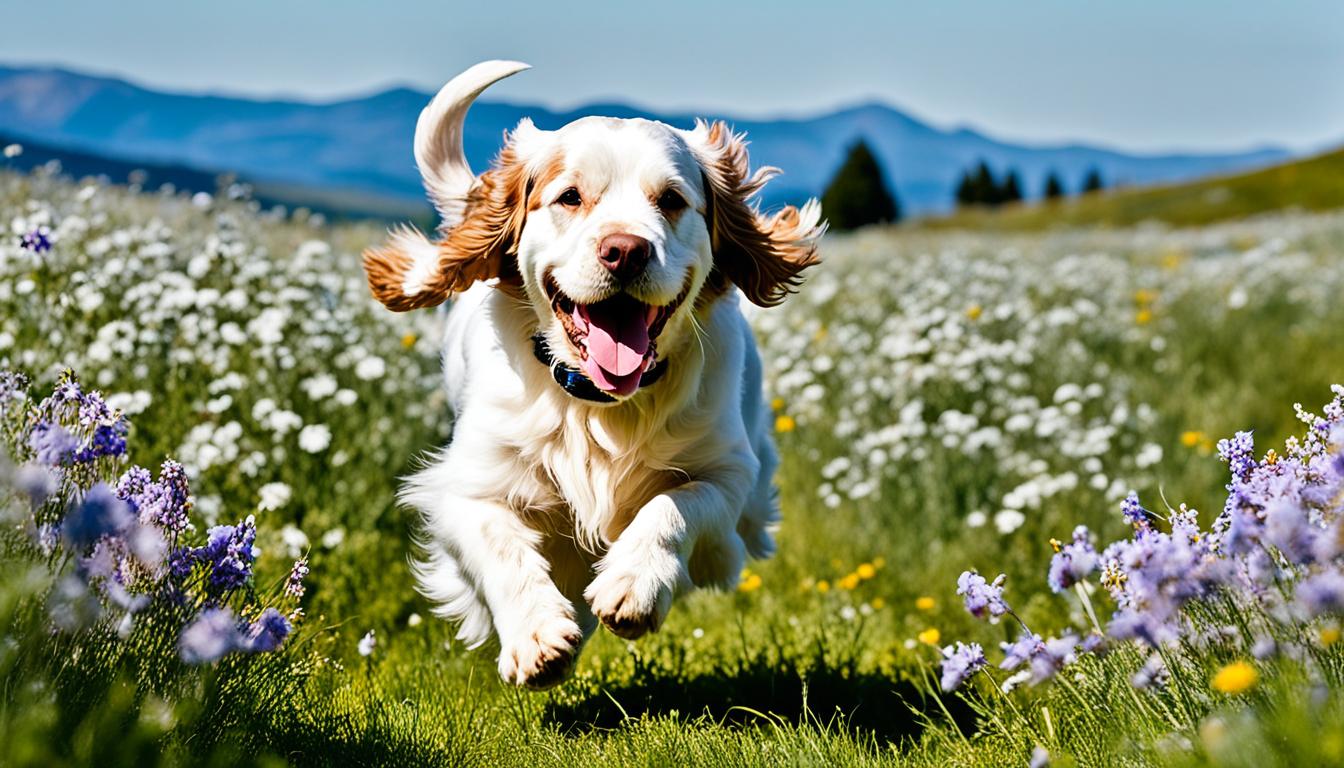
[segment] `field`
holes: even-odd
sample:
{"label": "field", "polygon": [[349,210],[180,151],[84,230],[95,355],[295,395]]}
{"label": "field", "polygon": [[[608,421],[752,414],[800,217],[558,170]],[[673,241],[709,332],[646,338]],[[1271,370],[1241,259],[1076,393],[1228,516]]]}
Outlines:
{"label": "field", "polygon": [[1011,231],[1036,231],[1053,228],[1108,227],[1134,226],[1156,221],[1178,226],[1198,226],[1281,210],[1330,211],[1344,207],[1344,187],[1338,183],[1344,171],[1344,150],[1337,149],[1320,155],[1251,172],[1217,177],[1191,183],[1145,188],[1119,188],[1100,194],[1076,196],[1046,206],[1018,205],[995,211],[974,210],[961,212],[954,216],[922,222],[932,228],[969,228]]}
{"label": "field", "polygon": [[[784,518],[775,559],[751,564],[735,593],[695,595],[677,605],[662,632],[631,644],[603,632],[590,643],[573,679],[547,693],[520,693],[497,680],[491,649],[468,652],[413,592],[407,568],[412,517],[393,502],[398,478],[452,429],[438,383],[436,314],[388,314],[366,294],[357,253],[382,235],[370,225],[331,226],[227,202],[64,182],[41,174],[0,177],[0,365],[31,376],[30,404],[50,393],[66,367],[130,420],[127,458],[103,457],[88,471],[114,481],[130,462],[156,470],[165,456],[180,460],[191,482],[193,530],[180,539],[203,544],[207,527],[256,515],[256,570],[231,604],[246,618],[281,604],[294,627],[276,652],[231,652],[213,664],[183,659],[181,604],[135,618],[120,603],[79,613],[61,590],[76,564],[33,525],[58,510],[60,492],[34,507],[17,491],[6,500],[0,562],[0,765],[106,764],[617,765],[1320,765],[1344,763],[1344,658],[1333,608],[1301,618],[1251,592],[1187,606],[1195,632],[1150,653],[1134,640],[1076,653],[1053,680],[1007,687],[998,644],[1018,636],[1012,621],[977,621],[956,591],[963,570],[1003,575],[1016,616],[1042,636],[1103,623],[1116,611],[1096,575],[1057,595],[1046,584],[1054,546],[1085,524],[1102,543],[1132,534],[1121,505],[1132,490],[1151,511],[1193,507],[1206,527],[1223,508],[1229,476],[1215,442],[1252,429],[1259,454],[1304,431],[1293,404],[1319,411],[1344,373],[1344,213],[1283,213],[1192,228],[1137,227],[988,235],[964,230],[872,230],[826,238],[823,264],[782,308],[754,313],[775,410]],[[952,692],[941,687],[943,647],[974,640],[985,648],[991,667]],[[310,568],[298,613],[281,593],[297,557]],[[1220,630],[1270,626],[1278,653],[1252,651],[1253,633]],[[1160,681],[1137,689],[1130,680],[1160,659]],[[26,461],[13,423],[0,432]],[[1291,584],[1293,559],[1275,560]],[[22,474],[0,461],[0,478]]]}

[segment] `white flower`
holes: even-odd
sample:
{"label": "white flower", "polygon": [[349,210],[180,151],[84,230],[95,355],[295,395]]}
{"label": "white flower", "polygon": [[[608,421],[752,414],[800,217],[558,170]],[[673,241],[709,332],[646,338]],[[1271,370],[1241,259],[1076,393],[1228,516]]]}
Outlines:
{"label": "white flower", "polygon": [[345,529],[338,527],[327,531],[321,538],[321,543],[324,548],[329,549],[333,549],[341,545],[345,539]]}
{"label": "white flower", "polygon": [[979,528],[984,526],[987,521],[987,515],[982,511],[977,510],[968,514],[966,518],[966,525],[971,528]]}
{"label": "white flower", "polygon": [[423,620],[420,614],[413,612],[407,619],[407,625],[411,627],[419,626]]}
{"label": "white flower", "polygon": [[258,506],[258,511],[271,511],[279,509],[289,502],[293,493],[288,485],[282,482],[274,482],[263,485],[258,491],[260,498]]}
{"label": "white flower", "polygon": [[313,376],[304,380],[300,385],[310,399],[320,400],[330,396],[337,392],[338,386],[336,379],[332,376],[324,373]]}
{"label": "white flower", "polygon": [[377,356],[369,356],[359,361],[355,369],[355,375],[362,380],[372,380],[380,378],[384,376],[386,371],[386,365],[383,359]]}
{"label": "white flower", "polygon": [[1018,529],[1025,521],[1025,515],[1018,511],[1010,509],[1004,509],[994,515],[994,523],[997,530],[1002,534],[1009,534]]}
{"label": "white flower", "polygon": [[301,449],[309,453],[317,453],[326,449],[330,444],[332,435],[330,429],[324,424],[314,424],[303,427],[298,436],[298,442]]}
{"label": "white flower", "polygon": [[358,647],[358,651],[360,655],[366,657],[371,656],[374,651],[377,644],[375,635],[375,631],[370,629],[359,642]]}
{"label": "white flower", "polygon": [[299,558],[309,546],[309,539],[303,531],[289,522],[280,531],[281,540],[285,547],[289,558]]}

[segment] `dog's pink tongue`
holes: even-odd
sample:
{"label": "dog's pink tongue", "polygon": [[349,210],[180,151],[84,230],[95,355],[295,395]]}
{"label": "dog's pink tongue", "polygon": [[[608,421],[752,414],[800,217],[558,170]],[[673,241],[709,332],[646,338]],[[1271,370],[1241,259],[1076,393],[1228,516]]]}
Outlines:
{"label": "dog's pink tongue", "polygon": [[590,355],[582,364],[586,375],[590,378],[599,389],[623,397],[631,396],[639,387],[643,373],[642,368],[623,376],[618,376],[605,370]]}
{"label": "dog's pink tongue", "polygon": [[[633,306],[626,302],[609,301],[587,306],[584,312],[589,325],[587,333],[587,345],[590,362],[595,362],[607,375],[605,379],[610,382],[641,371],[650,343],[646,314],[641,307]],[[594,377],[594,381],[601,387],[602,383]]]}

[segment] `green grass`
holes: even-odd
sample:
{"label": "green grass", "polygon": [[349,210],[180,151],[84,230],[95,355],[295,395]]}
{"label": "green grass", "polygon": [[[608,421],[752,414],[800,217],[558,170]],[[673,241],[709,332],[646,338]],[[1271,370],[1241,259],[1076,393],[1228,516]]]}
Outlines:
{"label": "green grass", "polygon": [[1092,227],[1125,227],[1154,221],[1176,226],[1197,226],[1275,211],[1327,211],[1344,207],[1344,150],[1336,150],[1321,155],[1250,172],[1173,185],[1114,189],[1048,203],[1015,205],[996,210],[964,210],[945,218],[922,219],[917,225],[933,229],[960,228],[1013,231]]}
{"label": "green grass", "polygon": [[[1216,696],[1204,682],[1222,656],[1199,657],[1188,687],[1136,695],[1127,682],[1144,657],[1133,649],[1083,661],[1056,684],[1004,694],[982,680],[963,696],[936,693],[936,648],[915,639],[926,630],[995,647],[1011,633],[967,617],[953,592],[958,572],[1008,573],[1012,601],[1038,632],[1079,623],[1078,606],[1050,595],[1043,582],[1052,536],[1062,538],[1080,521],[1111,538],[1124,533],[1112,487],[1093,488],[1093,478],[1216,513],[1225,476],[1207,441],[1250,427],[1264,448],[1297,431],[1291,403],[1318,405],[1344,376],[1344,217],[1283,216],[1189,231],[984,235],[962,232],[874,231],[827,239],[824,265],[784,308],[755,316],[780,419],[782,524],[776,558],[749,566],[760,587],[681,600],[660,633],[631,644],[601,632],[588,645],[574,678],[549,693],[520,693],[497,680],[491,647],[468,652],[413,591],[407,566],[412,517],[393,503],[398,477],[450,432],[438,382],[435,314],[386,314],[365,294],[355,255],[380,234],[365,225],[331,229],[257,218],[232,205],[203,212],[180,200],[142,198],[99,187],[88,198],[54,179],[0,175],[0,221],[56,228],[57,249],[39,260],[0,243],[0,360],[49,383],[58,365],[71,365],[107,393],[149,391],[153,399],[134,419],[133,460],[150,465],[169,454],[202,462],[213,430],[236,421],[241,431],[194,480],[199,512],[229,521],[257,511],[260,584],[281,579],[290,562],[280,531],[291,524],[308,536],[312,571],[300,636],[284,652],[197,669],[172,668],[172,650],[127,647],[105,632],[79,654],[71,641],[48,642],[40,608],[50,578],[15,547],[3,550],[0,764],[600,765],[1025,765],[1035,745],[1048,747],[1058,765],[1328,765],[1344,746],[1344,687],[1315,685],[1289,662],[1267,666],[1259,687],[1239,699]],[[267,422],[263,400],[331,430],[331,446],[312,455]],[[993,522],[1015,488],[1073,472],[1077,478],[1023,505],[1024,521],[1005,534]],[[355,395],[352,405],[310,396],[305,381],[326,373]],[[972,447],[951,411],[998,430],[997,442]],[[289,503],[258,512],[259,488],[270,481],[289,485]],[[1075,447],[1104,426],[1095,472]],[[274,339],[250,323],[271,308],[284,314]],[[201,302],[146,286],[180,286],[187,275]],[[360,360],[382,359],[384,375],[361,377]],[[372,628],[379,644],[368,658],[355,645]],[[1135,460],[1151,443],[1164,454],[1155,464]],[[1096,389],[1055,402],[1067,384]],[[225,342],[229,322],[248,335],[244,342]],[[1019,413],[1031,417],[1025,431],[1008,426]],[[120,320],[146,333],[119,333]],[[223,297],[243,286],[243,302]]]}

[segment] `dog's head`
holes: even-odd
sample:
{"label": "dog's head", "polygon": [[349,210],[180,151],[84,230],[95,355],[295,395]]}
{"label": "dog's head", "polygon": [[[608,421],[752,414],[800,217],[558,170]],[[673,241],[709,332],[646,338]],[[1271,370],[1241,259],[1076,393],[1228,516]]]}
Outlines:
{"label": "dog's head", "polygon": [[375,297],[397,311],[435,305],[476,281],[494,279],[517,286],[537,315],[538,329],[557,359],[582,371],[600,389],[621,400],[637,391],[642,374],[659,360],[659,347],[670,351],[694,332],[692,314],[734,284],[755,304],[777,305],[799,282],[801,270],[817,262],[816,243],[824,229],[816,202],[766,217],[758,213],[750,199],[777,171],[767,167],[750,174],[744,140],[719,122],[684,130],[644,119],[583,118],[555,131],[541,131],[524,119],[510,135],[491,169],[476,179],[467,168],[461,146],[462,121],[469,103],[489,84],[526,66],[505,62],[487,62],[450,81],[421,116],[416,135],[416,161],[444,221],[437,243],[429,243],[410,231],[396,232],[385,246],[365,253],[365,268]]}

